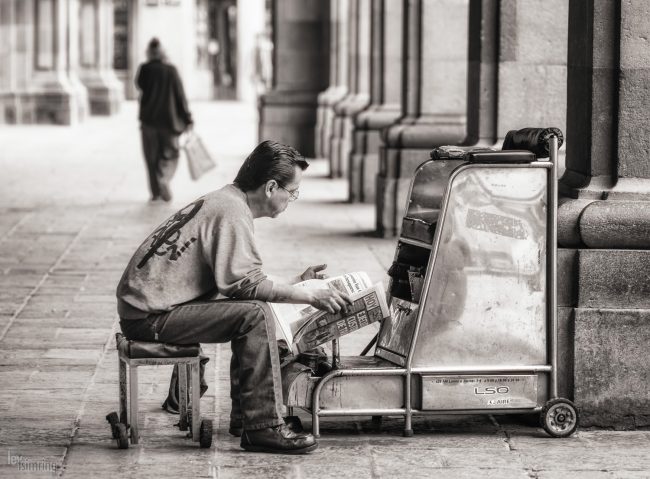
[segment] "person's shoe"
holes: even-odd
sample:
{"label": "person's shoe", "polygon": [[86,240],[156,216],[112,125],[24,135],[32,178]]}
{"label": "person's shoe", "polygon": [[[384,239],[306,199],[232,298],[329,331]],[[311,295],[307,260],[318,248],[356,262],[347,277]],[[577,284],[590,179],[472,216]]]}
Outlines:
{"label": "person's shoe", "polygon": [[[300,419],[298,416],[287,416],[283,418],[287,426],[295,433],[303,433],[304,429]],[[231,420],[229,430],[229,434],[235,437],[241,437],[243,432],[243,425],[241,420]]]}
{"label": "person's shoe", "polygon": [[252,452],[260,452],[284,454],[304,454],[314,450],[319,446],[312,434],[302,434],[293,432],[285,423],[278,426],[257,430],[244,430],[242,435],[240,444],[243,449]]}
{"label": "person's shoe", "polygon": [[173,405],[169,399],[168,397],[164,402],[161,407],[169,413],[172,414],[179,415],[180,413],[178,406]]}
{"label": "person's shoe", "polygon": [[241,437],[243,432],[243,427],[241,422],[235,422],[231,421],[230,426],[228,431],[230,435],[234,436],[235,437]]}
{"label": "person's shoe", "polygon": [[172,194],[169,185],[166,184],[161,182],[159,187],[160,189],[160,196],[163,201],[168,202],[172,200]]}

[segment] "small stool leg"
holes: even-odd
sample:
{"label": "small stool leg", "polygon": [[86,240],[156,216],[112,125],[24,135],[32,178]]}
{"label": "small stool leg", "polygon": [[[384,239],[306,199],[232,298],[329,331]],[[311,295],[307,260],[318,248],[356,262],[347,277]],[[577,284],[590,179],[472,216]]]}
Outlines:
{"label": "small stool leg", "polygon": [[128,415],[127,386],[127,378],[126,363],[120,358],[118,358],[119,372],[119,419],[124,425],[128,427]]}
{"label": "small stool leg", "polygon": [[190,373],[191,379],[191,399],[192,421],[192,441],[198,442],[200,438],[200,423],[201,419],[200,412],[200,372],[199,361],[198,359],[191,364],[191,369]]}
{"label": "small stool leg", "polygon": [[132,365],[129,369],[129,378],[130,400],[130,422],[131,420],[130,428],[131,444],[138,444],[139,440],[138,419],[138,367]]}
{"label": "small stool leg", "polygon": [[179,411],[180,415],[179,424],[179,429],[182,431],[186,431],[188,428],[187,405],[187,384],[188,386],[187,377],[187,364],[183,363],[178,364],[179,378],[178,377],[179,393]]}

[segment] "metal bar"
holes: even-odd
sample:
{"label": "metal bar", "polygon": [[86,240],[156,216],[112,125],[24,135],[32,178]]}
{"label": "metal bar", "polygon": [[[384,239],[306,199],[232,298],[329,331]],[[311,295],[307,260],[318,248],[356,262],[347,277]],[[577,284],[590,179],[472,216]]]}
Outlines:
{"label": "metal bar", "polygon": [[557,234],[558,180],[557,176],[558,164],[558,138],[552,135],[549,140],[549,158],[552,168],[549,189],[549,199],[548,218],[549,222],[548,255],[548,269],[549,280],[547,284],[549,288],[548,301],[548,310],[550,317],[551,328],[550,337],[550,356],[552,368],[550,378],[550,392],[551,398],[556,398],[558,394],[557,387],[557,372],[558,350],[557,346],[558,336],[557,311]]}
{"label": "metal bar", "polygon": [[360,354],[360,356],[365,356],[370,350],[377,342],[379,334],[380,333],[377,333],[366,346]]}
{"label": "metal bar", "polygon": [[127,362],[131,365],[141,366],[148,365],[167,365],[186,364],[190,364],[196,360],[196,357],[180,357],[178,358],[142,358],[132,359],[126,358]]}
{"label": "metal bar", "polygon": [[436,368],[423,368],[425,367],[412,368],[411,372],[414,374],[469,374],[492,373],[504,373],[543,372],[552,372],[552,365],[543,365],[521,366],[508,365],[500,366],[474,366],[461,366],[457,367],[451,366]]}
{"label": "metal bar", "polygon": [[413,410],[413,414],[420,415],[446,415],[469,414],[521,414],[534,412],[538,412],[542,410],[542,406],[537,406],[533,408],[503,409],[465,409],[447,410],[449,409],[441,410]]}
{"label": "metal bar", "polygon": [[180,415],[179,424],[179,429],[182,431],[186,431],[188,429],[187,406],[187,369],[185,364],[177,364],[178,370],[179,401],[179,411]]}
{"label": "metal bar", "polygon": [[130,399],[129,403],[130,409],[130,428],[131,444],[138,444],[139,440],[138,417],[138,371],[137,367],[129,367],[129,379]]}
{"label": "metal bar", "polygon": [[200,438],[200,423],[201,419],[200,410],[200,374],[199,359],[197,358],[191,365],[190,373],[191,379],[191,399],[192,421],[192,441],[198,442]]}
{"label": "metal bar", "polygon": [[122,423],[128,427],[128,407],[127,392],[128,394],[127,385],[127,378],[126,363],[122,360],[118,358],[119,378],[119,418]]}
{"label": "metal bar", "polygon": [[426,249],[431,249],[433,245],[420,241],[416,240],[406,237],[400,237],[399,240],[402,243],[408,244],[420,247]]}
{"label": "metal bar", "polygon": [[402,369],[340,369],[331,371],[321,378],[316,385],[312,394],[312,432],[315,437],[319,437],[319,428],[320,424],[319,420],[320,408],[319,404],[321,391],[325,384],[335,377],[352,376],[387,376],[396,375],[400,376],[406,374],[406,370]]}
{"label": "metal bar", "polygon": [[398,416],[402,416],[405,414],[406,410],[402,408],[398,408],[394,409],[348,409],[326,410],[321,410],[320,415],[324,417],[341,416],[367,416],[378,415],[391,416],[389,415]]}
{"label": "metal bar", "polygon": [[335,370],[339,368],[340,362],[340,349],[339,340],[337,339],[333,339],[332,342],[332,369]]}
{"label": "metal bar", "polygon": [[[482,409],[428,410],[412,409],[412,415],[449,415],[472,414],[518,414],[536,412],[541,411],[542,406],[537,406],[533,408],[501,409]],[[406,414],[406,409],[348,409],[326,410],[320,411],[319,415],[323,417],[350,416],[371,416],[375,415],[390,416],[402,416]]]}

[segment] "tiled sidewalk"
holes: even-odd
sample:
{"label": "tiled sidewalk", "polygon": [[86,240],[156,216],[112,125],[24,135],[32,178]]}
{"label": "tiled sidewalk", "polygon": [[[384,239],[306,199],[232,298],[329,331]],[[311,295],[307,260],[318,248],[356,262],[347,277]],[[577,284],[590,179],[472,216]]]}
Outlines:
{"label": "tiled sidewalk", "polygon": [[[112,337],[117,325],[113,290],[131,253],[152,228],[173,211],[199,195],[231,181],[241,161],[256,143],[255,112],[235,103],[193,104],[198,130],[218,158],[219,168],[193,184],[183,163],[174,182],[176,197],[172,205],[148,205],[134,103],[128,103],[117,118],[94,118],[74,128],[36,127],[0,127],[0,385],[0,454],[0,477],[51,477],[50,468],[63,477],[298,477],[553,477],[650,477],[650,432],[581,431],[568,440],[549,440],[541,430],[487,417],[445,417],[415,421],[415,438],[401,438],[401,421],[388,420],[382,434],[373,430],[369,419],[324,422],[320,449],[306,458],[245,453],[227,432],[229,407],[228,388],[229,346],[211,345],[203,348],[210,357],[208,380],[211,388],[202,400],[202,413],[214,419],[216,432],[212,449],[204,450],[186,440],[172,425],[177,419],[159,409],[168,384],[169,367],[143,369],[140,380],[142,444],[125,451],[116,449],[103,415],[117,408],[117,361]],[[371,205],[347,205],[345,181],[327,179],[325,162],[315,160],[304,181],[300,199],[276,220],[259,219],[255,226],[267,273],[281,275],[299,274],[307,265],[328,262],[331,273],[365,269],[374,280],[385,280],[385,272],[393,256],[394,241],[373,237],[374,211]],[[375,330],[369,327],[344,339],[343,353],[357,354]],[[41,470],[23,471],[21,465]]]}

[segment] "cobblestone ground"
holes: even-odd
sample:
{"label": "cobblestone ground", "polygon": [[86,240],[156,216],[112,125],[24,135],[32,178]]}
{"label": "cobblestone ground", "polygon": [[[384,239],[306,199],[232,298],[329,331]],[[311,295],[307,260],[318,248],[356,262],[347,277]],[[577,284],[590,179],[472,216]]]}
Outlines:
{"label": "cobblestone ground", "polygon": [[[116,449],[103,416],[117,407],[117,362],[113,339],[117,324],[113,291],[125,264],[140,241],[171,212],[197,196],[230,181],[243,158],[256,143],[255,112],[237,103],[194,104],[197,128],[219,160],[219,167],[194,184],[182,163],[174,183],[175,199],[171,205],[148,204],[134,103],[126,103],[121,114],[111,118],[93,118],[77,127],[1,127],[0,134],[0,418],[0,477],[66,477],[293,477],[522,477],[633,478],[650,477],[650,432],[580,431],[569,439],[552,440],[541,429],[489,416],[453,417],[414,420],[415,437],[401,438],[401,421],[387,419],[381,432],[374,429],[368,418],[352,418],[345,421],[323,421],[321,447],[310,456],[292,457],[245,453],[239,447],[238,440],[228,435],[228,346],[213,345],[203,348],[211,358],[208,377],[210,389],[202,401],[202,414],[214,419],[216,431],[212,449],[204,450],[184,439],[172,425],[176,419],[159,409],[165,395],[170,367],[143,368],[140,379],[142,443],[127,450]],[[278,220],[257,220],[257,234],[268,273],[281,275],[298,274],[306,265],[327,262],[331,273],[365,269],[374,280],[383,280],[394,251],[394,241],[372,237],[374,213],[371,205],[347,205],[345,181],[327,179],[324,161],[315,161],[304,181],[300,198]],[[375,332],[371,326],[344,339],[343,354],[357,354]]]}

